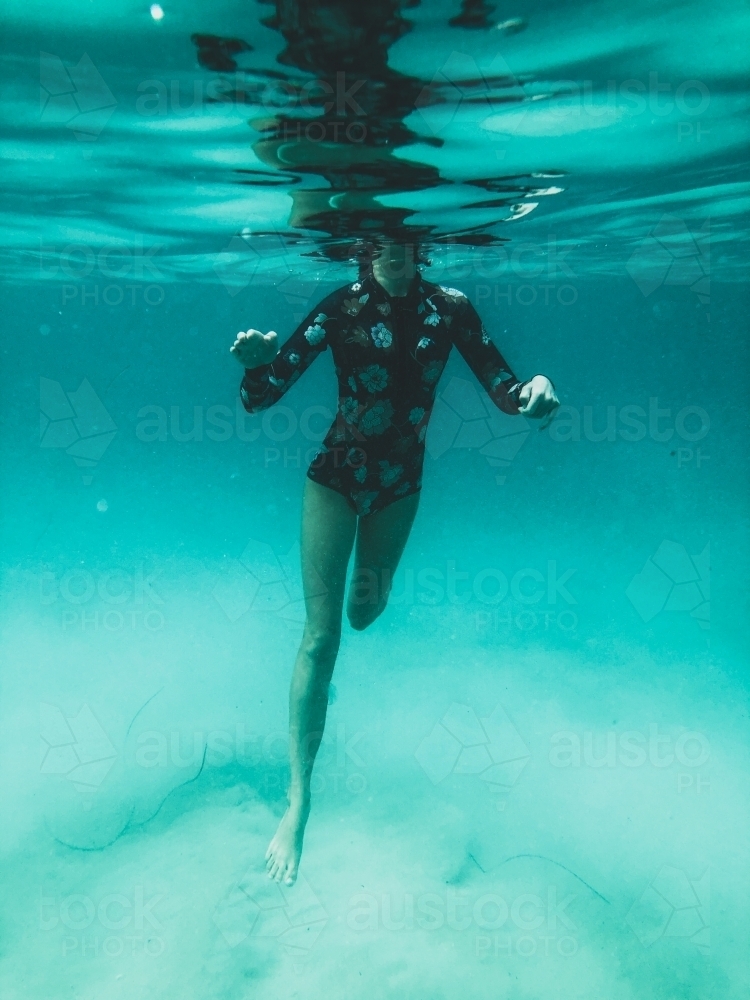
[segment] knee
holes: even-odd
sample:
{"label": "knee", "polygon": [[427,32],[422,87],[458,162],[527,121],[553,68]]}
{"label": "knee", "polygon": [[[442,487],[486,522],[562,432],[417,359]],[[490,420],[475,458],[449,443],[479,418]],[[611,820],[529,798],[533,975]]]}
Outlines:
{"label": "knee", "polygon": [[347,609],[347,618],[352,628],[358,631],[363,631],[377,619],[382,613],[386,605],[386,600],[375,604],[350,604]]}
{"label": "knee", "polygon": [[341,632],[340,627],[313,626],[308,623],[305,628],[303,643],[304,652],[311,660],[317,664],[329,663],[335,659],[339,649]]}

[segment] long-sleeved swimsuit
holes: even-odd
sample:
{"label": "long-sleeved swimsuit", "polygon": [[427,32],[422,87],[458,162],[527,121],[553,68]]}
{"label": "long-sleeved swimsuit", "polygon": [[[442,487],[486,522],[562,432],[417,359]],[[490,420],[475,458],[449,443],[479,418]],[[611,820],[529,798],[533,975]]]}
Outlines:
{"label": "long-sleeved swimsuit", "polygon": [[371,514],[421,489],[426,430],[434,402],[438,381],[454,344],[495,403],[504,413],[518,414],[520,383],[484,329],[478,314],[462,292],[430,283],[417,274],[406,296],[391,297],[371,274],[328,295],[284,344],[272,364],[246,369],[240,391],[244,408],[253,414],[274,405],[326,348],[331,347],[338,383],[337,415],[307,470],[311,479],[342,494],[359,517]]}

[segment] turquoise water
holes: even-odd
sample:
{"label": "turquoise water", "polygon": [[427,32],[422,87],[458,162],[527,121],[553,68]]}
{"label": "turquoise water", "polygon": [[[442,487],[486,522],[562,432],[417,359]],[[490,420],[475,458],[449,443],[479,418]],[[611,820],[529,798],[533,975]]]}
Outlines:
{"label": "turquoise water", "polygon": [[[747,236],[747,12],[739,2],[496,6],[450,3],[368,7],[381,42],[351,43],[344,6],[325,21],[335,49],[322,76],[310,38],[290,31],[295,6],[258,5],[165,6],[57,3],[6,5],[3,248],[3,684],[2,717],[3,996],[96,998],[507,997],[511,1000],[733,1000],[747,995]],[[278,329],[282,341],[326,293],[356,278],[357,242],[384,233],[420,241],[426,278],[464,291],[519,377],[548,373],[563,403],[551,426],[496,412],[455,351],[442,377],[429,434],[421,505],[385,613],[364,633],[344,626],[298,883],[281,889],[263,877],[263,856],[285,804],[287,687],[304,620],[299,567],[300,507],[306,467],[337,406],[329,353],[271,411],[251,417],[238,404],[239,368],[228,352],[238,329]],[[325,117],[314,97],[340,68],[364,84],[342,100],[345,141],[331,147],[310,126]],[[269,118],[303,130],[276,144]]]}

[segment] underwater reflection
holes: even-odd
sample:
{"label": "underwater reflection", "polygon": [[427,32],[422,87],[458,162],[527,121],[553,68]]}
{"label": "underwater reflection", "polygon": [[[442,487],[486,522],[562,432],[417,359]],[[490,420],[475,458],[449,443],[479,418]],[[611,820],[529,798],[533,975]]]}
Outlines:
{"label": "underwater reflection", "polygon": [[[482,74],[473,59],[453,59],[429,81],[394,70],[387,61],[390,47],[415,27],[404,13],[419,1],[379,0],[369,3],[278,0],[263,24],[279,32],[286,43],[276,59],[282,70],[245,70],[244,93],[223,94],[223,98],[271,109],[272,114],[254,114],[249,123],[258,136],[251,148],[269,171],[258,178],[257,171],[239,171],[239,183],[276,186],[275,173],[288,185],[292,206],[287,225],[292,230],[304,230],[328,259],[346,259],[365,241],[376,246],[384,240],[419,244],[450,243],[479,246],[506,241],[491,230],[504,218],[526,214],[532,207],[516,205],[539,185],[533,177],[476,175],[459,183],[493,194],[491,198],[469,196],[462,208],[485,211],[487,221],[442,233],[438,220],[416,223],[413,194],[456,183],[432,164],[419,161],[419,146],[442,147],[444,138],[415,131],[406,120],[417,111],[443,105],[488,116],[499,106],[524,101],[524,93],[503,63],[498,73]],[[193,34],[200,65],[217,72],[239,71],[237,57],[253,48],[241,39]],[[524,28],[519,19],[496,25],[492,22],[493,4],[464,0],[449,26],[497,29],[509,34]],[[486,168],[487,157],[476,158]]]}

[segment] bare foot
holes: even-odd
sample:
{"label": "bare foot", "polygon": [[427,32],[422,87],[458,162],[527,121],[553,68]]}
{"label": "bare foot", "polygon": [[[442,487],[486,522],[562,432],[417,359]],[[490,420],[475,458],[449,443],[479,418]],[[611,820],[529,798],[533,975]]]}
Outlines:
{"label": "bare foot", "polygon": [[278,882],[284,881],[285,885],[292,885],[296,880],[302,848],[305,827],[309,813],[309,801],[299,805],[290,804],[281,820],[276,832],[269,845],[265,856],[268,876]]}

